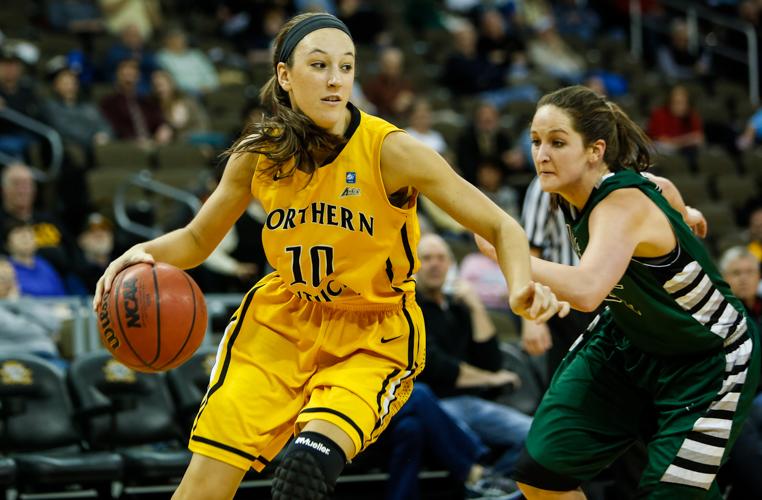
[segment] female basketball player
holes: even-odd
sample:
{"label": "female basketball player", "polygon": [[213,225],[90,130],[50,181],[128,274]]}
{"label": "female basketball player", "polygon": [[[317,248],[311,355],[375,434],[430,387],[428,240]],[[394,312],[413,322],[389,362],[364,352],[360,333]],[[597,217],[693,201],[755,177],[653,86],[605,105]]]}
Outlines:
{"label": "female basketball player", "polygon": [[569,301],[574,308],[590,312],[606,300],[607,306],[565,357],[536,413],[516,475],[527,498],[584,499],[579,486],[609,464],[640,436],[648,443],[648,462],[640,482],[638,498],[720,498],[714,477],[737,436],[750,405],[759,375],[758,332],[690,229],[649,178],[639,173],[650,166],[650,143],[642,131],[617,106],[584,87],[575,86],[546,95],[539,101],[531,127],[533,157],[543,190],[560,195],[559,203],[572,233],[572,241],[581,257],[579,267],[566,266],[532,258],[533,279],[549,284],[560,299]]}
{"label": "female basketball player", "polygon": [[96,306],[120,269],[138,262],[163,261],[185,269],[202,263],[255,196],[268,212],[262,241],[275,272],[264,278],[246,295],[223,336],[210,385],[194,424],[189,447],[195,453],[174,498],[231,498],[248,468],[262,470],[295,433],[274,476],[273,499],[327,499],[346,461],[372,443],[409,396],[414,378],[424,365],[424,324],[414,297],[417,240],[416,197],[420,191],[463,224],[496,244],[502,270],[511,286],[510,306],[523,317],[546,319],[569,305],[558,302],[548,288],[530,281],[528,243],[519,225],[453,172],[440,156],[388,123],[364,113],[348,102],[355,73],[355,48],[345,24],[328,14],[303,14],[286,23],[276,39],[273,63],[275,74],[260,93],[271,114],[262,123],[253,125],[231,148],[229,163],[219,186],[188,226],[132,248],[111,264],[100,281],[94,300]]}

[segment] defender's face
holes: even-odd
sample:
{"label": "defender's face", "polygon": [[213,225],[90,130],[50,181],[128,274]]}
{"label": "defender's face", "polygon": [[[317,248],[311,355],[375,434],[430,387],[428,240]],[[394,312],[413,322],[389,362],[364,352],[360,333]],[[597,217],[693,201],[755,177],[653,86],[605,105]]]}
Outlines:
{"label": "defender's face", "polygon": [[545,105],[538,109],[533,119],[530,131],[534,165],[543,190],[547,192],[562,193],[581,179],[588,164],[588,149],[583,144],[582,136],[574,130],[570,116],[560,108],[550,105]]}
{"label": "defender's face", "polygon": [[301,111],[320,127],[340,136],[344,131],[347,114],[347,104],[352,91],[355,71],[355,47],[349,36],[341,30],[330,28],[323,28],[310,33],[299,42],[293,53],[293,66],[289,68],[285,63],[279,63],[277,67],[278,80],[281,86],[289,95],[292,107]]}

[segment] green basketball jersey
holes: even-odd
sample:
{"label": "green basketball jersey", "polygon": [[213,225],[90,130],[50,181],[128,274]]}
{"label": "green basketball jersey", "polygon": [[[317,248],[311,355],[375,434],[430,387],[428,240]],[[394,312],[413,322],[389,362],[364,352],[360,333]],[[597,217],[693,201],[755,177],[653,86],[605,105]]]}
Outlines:
{"label": "green basketball jersey", "polygon": [[629,170],[624,170],[604,176],[592,192],[586,204],[580,212],[571,207],[564,207],[565,216],[575,250],[581,255],[589,241],[588,220],[595,206],[614,190],[625,188],[637,188],[652,200],[668,218],[677,240],[677,247],[668,257],[659,259],[632,258],[624,275],[606,300],[615,324],[624,332],[634,345],[646,352],[663,355],[689,354],[723,348],[723,344],[736,339],[746,332],[748,325],[741,302],[734,297],[702,244],[684,222],[680,213],[673,209],[654,183],[639,173]]}

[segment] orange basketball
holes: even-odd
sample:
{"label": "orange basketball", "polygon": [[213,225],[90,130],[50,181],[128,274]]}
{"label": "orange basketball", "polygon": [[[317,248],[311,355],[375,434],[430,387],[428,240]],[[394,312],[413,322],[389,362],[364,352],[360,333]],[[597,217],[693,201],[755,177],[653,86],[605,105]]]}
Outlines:
{"label": "orange basketball", "polygon": [[165,263],[148,264],[140,263],[124,269],[114,279],[111,289],[102,299],[98,319],[102,342],[118,361],[135,370],[146,372],[159,372],[168,370],[180,365],[192,355],[203,340],[207,326],[207,311],[203,294],[190,276],[180,269]]}

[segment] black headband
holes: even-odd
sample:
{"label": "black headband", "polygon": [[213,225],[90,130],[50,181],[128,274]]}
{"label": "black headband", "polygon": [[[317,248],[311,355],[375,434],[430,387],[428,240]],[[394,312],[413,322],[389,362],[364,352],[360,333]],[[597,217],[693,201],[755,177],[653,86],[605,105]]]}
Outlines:
{"label": "black headband", "polygon": [[296,24],[288,33],[284,38],[278,58],[278,62],[286,62],[299,42],[308,34],[319,29],[328,28],[333,28],[338,29],[344,32],[351,38],[352,38],[348,28],[341,20],[330,14],[321,13],[310,17]]}

